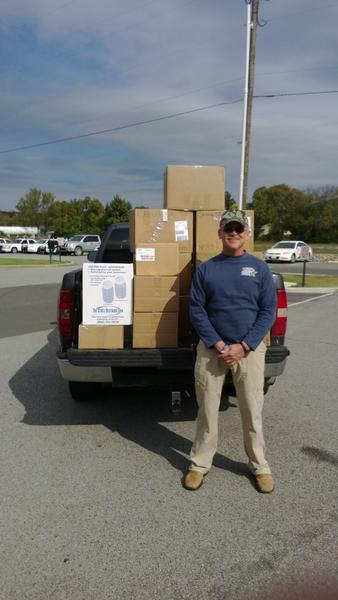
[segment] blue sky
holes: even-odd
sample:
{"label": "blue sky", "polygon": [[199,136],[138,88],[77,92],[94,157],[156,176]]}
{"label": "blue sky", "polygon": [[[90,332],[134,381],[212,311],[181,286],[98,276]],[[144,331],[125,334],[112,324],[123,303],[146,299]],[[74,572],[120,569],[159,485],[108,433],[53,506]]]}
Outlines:
{"label": "blue sky", "polygon": [[[33,187],[51,192],[60,200],[93,196],[106,203],[117,193],[135,205],[163,206],[163,172],[167,164],[191,164],[224,165],[227,175],[227,188],[236,199],[239,193],[246,34],[245,26],[247,10],[244,0],[95,0],[12,0],[3,6],[0,19],[1,77],[0,104],[2,131],[0,146],[0,210],[12,210],[20,198]],[[312,92],[308,95],[255,99],[253,107],[249,194],[259,187],[282,183],[301,188],[338,185],[338,94],[325,94],[321,92],[338,89],[338,0],[260,0],[260,20],[267,23],[257,31],[255,95]],[[223,102],[228,104],[154,122],[61,143],[8,152],[17,148],[124,126],[186,112]]]}

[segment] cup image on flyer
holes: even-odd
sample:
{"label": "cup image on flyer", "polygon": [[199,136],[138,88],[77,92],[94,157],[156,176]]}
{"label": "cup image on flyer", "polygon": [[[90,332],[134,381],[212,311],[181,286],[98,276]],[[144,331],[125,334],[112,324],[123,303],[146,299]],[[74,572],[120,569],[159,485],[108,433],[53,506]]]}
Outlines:
{"label": "cup image on flyer", "polygon": [[107,263],[93,263],[89,262],[83,264],[83,299],[82,297],[83,314],[82,323],[85,325],[126,325],[132,323],[133,264]]}
{"label": "cup image on flyer", "polygon": [[127,293],[127,287],[125,277],[121,276],[117,276],[114,283],[115,296],[119,299],[123,299],[126,297]]}
{"label": "cup image on flyer", "polygon": [[114,298],[114,285],[112,281],[110,280],[105,280],[102,284],[102,296],[103,302],[108,303],[109,303],[113,302]]}

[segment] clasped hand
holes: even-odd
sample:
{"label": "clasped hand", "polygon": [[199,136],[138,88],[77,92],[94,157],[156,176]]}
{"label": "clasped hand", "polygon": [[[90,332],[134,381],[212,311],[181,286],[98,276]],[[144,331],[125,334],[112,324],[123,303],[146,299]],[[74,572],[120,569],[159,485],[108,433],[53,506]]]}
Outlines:
{"label": "clasped hand", "polygon": [[232,367],[238,363],[245,355],[245,352],[241,344],[230,344],[223,352],[219,353],[219,360],[221,360],[225,363],[230,367]]}

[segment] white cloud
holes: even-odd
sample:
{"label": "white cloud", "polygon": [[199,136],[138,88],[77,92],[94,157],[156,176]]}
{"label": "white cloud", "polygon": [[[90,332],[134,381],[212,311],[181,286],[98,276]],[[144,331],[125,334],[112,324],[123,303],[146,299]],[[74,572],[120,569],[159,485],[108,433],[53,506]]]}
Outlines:
{"label": "white cloud", "polygon": [[[1,26],[6,40],[6,51],[0,117],[3,124],[2,150],[157,118],[239,98],[243,95],[244,77],[246,7],[244,2],[217,0],[207,4],[201,0],[143,1],[130,0],[124,3],[100,0],[95,3],[79,1],[12,0],[3,7]],[[0,208],[11,208],[30,187],[39,186],[65,198],[91,194],[109,202],[114,193],[120,193],[135,203],[158,204],[161,200],[162,172],[167,163],[225,164],[228,172],[229,189],[235,196],[238,192],[241,146],[242,104],[233,104],[99,136],[0,156],[2,183],[0,190]],[[281,182],[297,186],[337,184],[336,96],[319,95],[254,101],[249,189]],[[337,45],[335,27],[338,7],[331,2],[321,2],[321,11],[304,1],[282,3],[260,2],[260,17],[268,19],[268,24],[257,31],[257,47],[255,93],[261,94],[337,89]]]}

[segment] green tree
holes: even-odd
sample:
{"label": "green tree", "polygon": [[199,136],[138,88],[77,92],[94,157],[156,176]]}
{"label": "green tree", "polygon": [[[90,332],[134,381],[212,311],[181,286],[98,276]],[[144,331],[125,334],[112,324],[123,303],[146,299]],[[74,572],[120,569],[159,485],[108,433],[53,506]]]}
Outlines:
{"label": "green tree", "polygon": [[18,213],[19,220],[23,226],[38,226],[41,224],[40,217],[40,212],[42,193],[39,189],[35,188],[31,188],[29,192],[25,196],[21,197],[15,207]]}
{"label": "green tree", "polygon": [[268,230],[267,237],[274,240],[284,238],[286,231],[290,231],[290,235],[295,238],[305,238],[309,237],[310,228],[310,219],[313,203],[312,199],[305,193],[295,188],[291,188],[285,184],[281,184],[267,188],[260,188],[255,191],[253,197],[253,205],[255,212],[255,219],[257,236],[261,235],[263,226],[267,226]]}
{"label": "green tree", "polygon": [[131,203],[118,195],[115,195],[110,203],[105,206],[104,213],[101,222],[102,229],[105,230],[110,224],[115,223],[124,222],[129,220],[129,213],[132,208]]}
{"label": "green tree", "polygon": [[43,192],[36,188],[31,188],[29,192],[22,197],[20,199],[16,205],[17,214],[16,215],[16,223],[26,226],[36,226],[46,231],[50,226],[48,212],[50,207],[54,203],[55,199],[54,195],[49,192]]}
{"label": "green tree", "polygon": [[101,225],[100,227],[101,220],[104,214],[104,207],[100,201],[100,200],[86,196],[83,200],[82,208],[83,214],[83,226],[85,230],[83,233],[101,233]]}
{"label": "green tree", "polygon": [[73,234],[72,224],[68,217],[68,201],[60,201],[56,200],[48,209],[48,221],[50,225],[47,231],[53,231],[55,236],[59,237],[60,236],[68,237]]}
{"label": "green tree", "polygon": [[229,191],[226,191],[225,194],[225,203],[224,205],[227,210],[237,209],[238,208],[238,204]]}
{"label": "green tree", "polygon": [[40,203],[40,209],[41,219],[40,223],[42,227],[45,232],[51,230],[52,226],[52,222],[50,218],[50,209],[53,205],[55,201],[55,197],[52,193],[48,192],[43,192],[41,196]]}
{"label": "green tree", "polygon": [[0,211],[0,225],[6,226],[10,226],[14,224],[15,224],[15,217],[16,213],[13,211]]}

